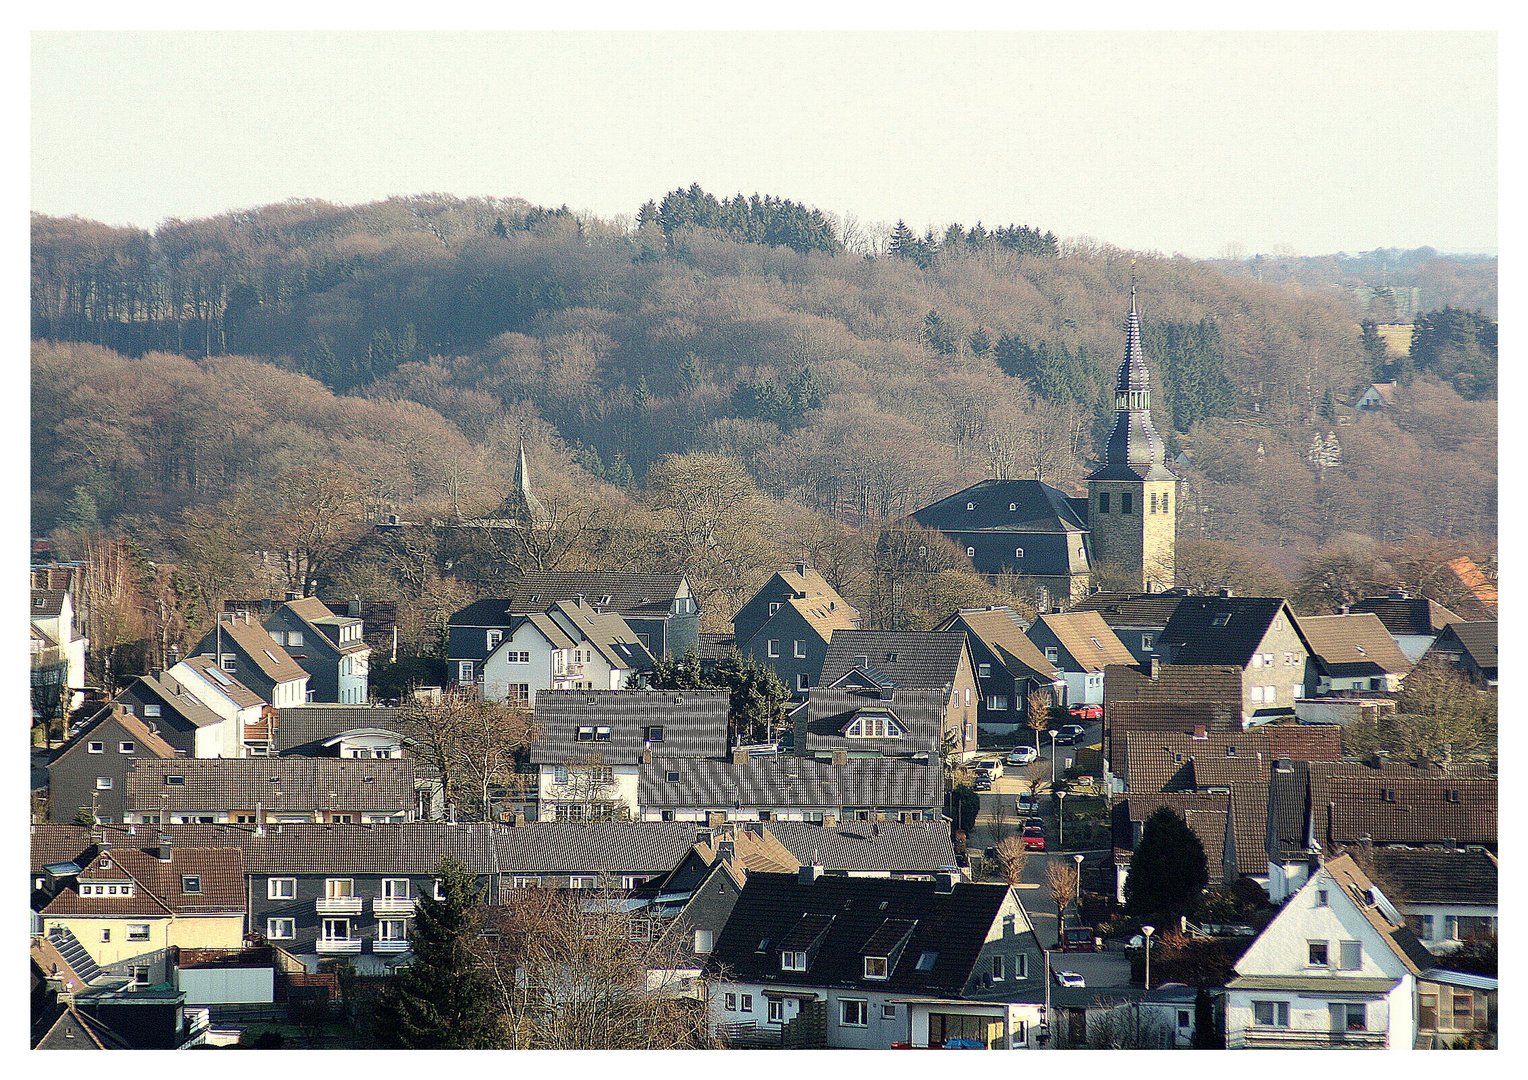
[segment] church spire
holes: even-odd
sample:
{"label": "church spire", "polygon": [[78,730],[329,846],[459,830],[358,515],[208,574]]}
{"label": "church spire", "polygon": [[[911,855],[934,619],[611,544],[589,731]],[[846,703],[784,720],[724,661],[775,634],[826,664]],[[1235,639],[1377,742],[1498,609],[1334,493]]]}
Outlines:
{"label": "church spire", "polygon": [[1125,474],[1141,479],[1176,479],[1165,467],[1165,447],[1151,417],[1151,382],[1142,347],[1134,268],[1132,264],[1131,290],[1125,354],[1119,369],[1115,392],[1116,422],[1104,447],[1103,466],[1093,477],[1102,479],[1107,472],[1114,478],[1124,478]]}
{"label": "church spire", "polygon": [[520,441],[519,450],[514,482],[523,524],[527,526],[535,526],[542,525],[550,521],[550,515],[531,489],[529,470],[523,440]]}

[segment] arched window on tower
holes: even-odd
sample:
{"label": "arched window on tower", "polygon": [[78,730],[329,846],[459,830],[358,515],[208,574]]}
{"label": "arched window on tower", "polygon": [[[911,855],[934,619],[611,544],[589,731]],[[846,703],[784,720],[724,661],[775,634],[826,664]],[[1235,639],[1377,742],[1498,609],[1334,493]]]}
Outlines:
{"label": "arched window on tower", "polygon": [[975,548],[971,546],[966,547],[966,553],[967,557],[974,557],[975,553]]}

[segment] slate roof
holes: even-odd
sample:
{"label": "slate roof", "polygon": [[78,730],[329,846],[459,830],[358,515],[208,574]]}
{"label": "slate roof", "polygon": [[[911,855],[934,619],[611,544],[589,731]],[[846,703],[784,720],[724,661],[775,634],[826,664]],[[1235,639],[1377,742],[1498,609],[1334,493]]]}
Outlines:
{"label": "slate roof", "polygon": [[300,824],[268,825],[263,836],[247,836],[243,847],[246,872],[253,874],[312,874],[316,873],[375,874],[431,874],[444,856],[457,859],[475,874],[488,874],[493,870],[492,845],[495,836],[505,831],[502,827],[487,823],[449,824],[432,822],[364,826]]}
{"label": "slate roof", "polygon": [[[958,882],[951,893],[936,895],[934,882],[902,879],[824,876],[809,884],[800,884],[799,875],[756,873],[750,876],[708,960],[707,970],[726,973],[728,979],[757,984],[856,988],[901,994],[959,997],[970,979],[976,959],[1009,891],[1006,885]],[[912,925],[895,926],[895,938],[910,930],[887,980],[864,980],[864,947],[879,934],[885,939],[888,921]],[[805,972],[781,972],[779,952],[795,938],[813,937],[818,943]],[[915,970],[922,953],[937,953],[930,971]]]}
{"label": "slate roof", "polygon": [[34,618],[57,618],[61,615],[63,602],[68,593],[64,590],[53,590],[32,588],[31,595],[30,615]]}
{"label": "slate roof", "polygon": [[[267,678],[277,683],[308,679],[308,674],[266,630],[256,622],[238,619],[225,621],[220,623],[225,651],[231,641]],[[218,631],[214,629],[206,634],[196,648],[197,655],[208,655],[217,649]]]}
{"label": "slate roof", "polygon": [[[232,673],[223,671],[215,658],[208,656],[195,656],[183,659],[180,663],[191,668],[214,685],[241,709],[262,705],[265,701],[261,696],[237,680]],[[174,668],[166,676],[174,678]]]}
{"label": "slate roof", "polygon": [[1146,629],[1165,627],[1178,605],[1185,597],[1179,594],[1152,593],[1102,592],[1090,595],[1071,606],[1071,611],[1096,611],[1110,627]]}
{"label": "slate roof", "polygon": [[1270,856],[1297,857],[1306,854],[1307,829],[1309,810],[1309,772],[1307,762],[1299,760],[1291,760],[1284,764],[1275,761],[1269,775],[1269,799],[1265,845]]}
{"label": "slate roof", "polygon": [[860,666],[858,658],[863,656],[883,684],[902,689],[942,689],[953,686],[967,642],[963,632],[886,631],[839,629],[834,632],[825,653],[819,684],[830,685]]}
{"label": "slate roof", "polygon": [[[655,725],[664,727],[664,742],[653,745],[654,753],[670,757],[719,757],[727,753],[729,693],[723,690],[538,691],[536,702],[537,733],[531,748],[530,761],[540,764],[558,764],[598,753],[607,764],[633,764],[640,760],[644,746],[644,728]],[[609,741],[578,741],[580,727],[610,727]]]}
{"label": "slate roof", "polygon": [[[1086,531],[1089,525],[1077,512],[1075,505],[1063,491],[1036,480],[984,480],[914,512],[911,517],[924,527],[946,532],[970,533],[977,532],[1041,533]],[[974,510],[966,510],[967,503],[974,504]]]}
{"label": "slate roof", "polygon": [[[54,762],[77,747],[83,742],[98,741],[95,732],[107,719],[114,719],[124,732],[135,738],[139,749],[155,757],[169,759],[176,757],[175,749],[149,728],[146,721],[123,710],[120,703],[113,702],[88,722],[77,735],[64,744],[54,755]],[[110,748],[114,754],[117,748]]]}
{"label": "slate roof", "polygon": [[[137,760],[130,766],[126,779],[125,805],[129,810],[149,812],[210,812],[231,809],[252,809],[260,802],[267,811],[328,809],[409,810],[415,806],[415,772],[413,760],[344,759],[294,757],[160,761]],[[166,784],[166,775],[185,776],[185,784]]]}
{"label": "slate roof", "polygon": [[697,655],[700,660],[716,660],[724,657],[737,648],[735,635],[728,633],[699,633]]}
{"label": "slate roof", "polygon": [[1457,615],[1431,600],[1421,597],[1404,597],[1380,596],[1364,598],[1349,608],[1355,613],[1368,613],[1376,615],[1392,635],[1434,636],[1450,623],[1461,621]]}
{"label": "slate roof", "polygon": [[1494,906],[1498,903],[1498,862],[1495,856],[1485,852],[1422,849],[1408,850],[1381,847],[1371,850],[1375,868],[1386,880],[1398,883],[1407,903],[1416,903]]}
{"label": "slate roof", "polygon": [[[744,807],[797,808],[837,812],[841,807],[938,808],[942,803],[941,790],[942,770],[937,756],[928,764],[897,758],[851,758],[843,767],[804,757],[773,755],[749,758],[742,766],[714,759],[656,757],[638,768],[638,803],[645,809],[715,808],[722,809]],[[677,782],[667,780],[671,771],[680,774]]]}
{"label": "slate roof", "polygon": [[1127,665],[1133,663],[1134,657],[1104,621],[1099,613],[1092,611],[1075,611],[1041,616],[1035,621],[1045,626],[1058,640],[1062,646],[1085,671],[1102,672],[1109,665]]}
{"label": "slate roof", "polygon": [[296,754],[302,756],[333,756],[322,744],[343,732],[363,728],[377,728],[397,732],[399,708],[364,705],[305,704],[279,709],[272,743],[278,754]]}
{"label": "slate roof", "polygon": [[[1246,666],[1278,614],[1290,615],[1282,598],[1256,597],[1217,597],[1183,597],[1157,639],[1158,646],[1173,664],[1218,665]],[[1223,615],[1230,617],[1224,625],[1215,625],[1216,618]]]}
{"label": "slate roof", "polygon": [[[130,917],[143,916],[243,914],[246,904],[243,857],[239,848],[175,848],[168,864],[138,847],[117,847],[98,853],[75,881],[65,886],[42,911],[42,915],[54,917],[85,915]],[[77,885],[94,881],[115,882],[129,877],[138,884],[132,897],[81,896]],[[183,875],[198,875],[201,889],[200,893],[183,893]]]}
{"label": "slate roof", "polygon": [[156,677],[152,675],[139,677],[135,687],[148,697],[159,701],[189,723],[198,728],[221,722],[223,718],[210,708],[195,694],[169,672]]}
{"label": "slate roof", "polygon": [[[798,713],[795,727],[796,749],[808,751],[839,748],[859,751],[876,750],[885,755],[906,755],[918,752],[938,753],[942,747],[942,710],[947,699],[944,691],[937,689],[897,689],[876,693],[820,686],[809,689],[804,715]],[[901,738],[848,737],[841,733],[859,714],[868,713],[873,715],[890,714],[906,732]]]}
{"label": "slate roof", "polygon": [[1301,631],[1321,672],[1331,678],[1346,678],[1400,674],[1410,671],[1413,665],[1401,651],[1393,636],[1375,613],[1302,617],[1297,620]]}
{"label": "slate roof", "polygon": [[990,607],[982,609],[962,609],[938,627],[939,631],[958,630],[962,629],[982,642],[1012,675],[1022,678],[1035,678],[1045,682],[1053,682],[1060,677],[1059,671],[1027,637],[1016,613],[1009,607]]}
{"label": "slate roof", "polygon": [[667,616],[685,580],[684,574],[537,571],[527,573],[511,584],[505,597],[481,599],[455,613],[450,620],[451,626],[507,626],[511,615],[543,611],[555,601],[574,601],[581,594],[592,607],[603,595],[612,597],[607,609],[622,615],[639,615],[649,618]]}
{"label": "slate roof", "polygon": [[641,822],[580,824],[547,822],[530,824],[503,831],[497,839],[501,872],[665,872],[674,868],[694,844],[698,830],[695,822]]}
{"label": "slate roof", "polygon": [[954,868],[954,854],[947,823],[936,821],[923,823],[871,822],[849,822],[832,829],[805,822],[772,822],[766,827],[800,864],[855,871],[932,871]]}
{"label": "slate roof", "polygon": [[339,655],[347,655],[369,650],[370,646],[361,638],[342,643],[336,640],[338,632],[333,638],[321,629],[326,626],[339,627],[362,624],[362,620],[343,614],[337,614],[327,604],[315,597],[307,597],[288,601],[282,606],[303,622],[311,632],[306,636],[305,641],[318,641],[332,653]]}

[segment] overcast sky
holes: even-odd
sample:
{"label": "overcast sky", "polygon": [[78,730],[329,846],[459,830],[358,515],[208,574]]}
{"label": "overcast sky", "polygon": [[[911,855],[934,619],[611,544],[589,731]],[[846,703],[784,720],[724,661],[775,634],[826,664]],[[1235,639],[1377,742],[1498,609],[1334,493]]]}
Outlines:
{"label": "overcast sky", "polygon": [[917,230],[949,223],[1026,224],[1131,248],[1210,257],[1234,241],[1250,254],[1284,245],[1304,254],[1429,245],[1448,251],[1494,251],[1497,244],[1496,36],[1485,32],[1351,33],[260,33],[36,33],[32,40],[32,210],[152,228],[168,217],[197,217],[298,197],[353,203],[422,192],[512,197],[614,217],[695,180],[713,194],[772,193],[874,225],[904,219]]}

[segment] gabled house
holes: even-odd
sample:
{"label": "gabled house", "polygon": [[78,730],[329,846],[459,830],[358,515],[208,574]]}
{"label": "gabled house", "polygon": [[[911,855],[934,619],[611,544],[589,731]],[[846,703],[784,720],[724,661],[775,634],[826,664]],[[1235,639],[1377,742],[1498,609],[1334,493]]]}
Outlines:
{"label": "gabled house", "polygon": [[1282,598],[1234,597],[1225,592],[1216,597],[1183,597],[1156,641],[1164,665],[1234,666],[1242,671],[1242,720],[1246,726],[1293,714],[1295,701],[1304,695],[1309,649],[1290,608]]}
{"label": "gabled house", "polygon": [[1042,615],[1026,630],[1026,636],[1042,655],[1062,673],[1066,683],[1068,703],[1102,703],[1105,699],[1105,668],[1110,665],[1130,664],[1135,659],[1096,611],[1075,611]]}
{"label": "gabled house", "polygon": [[49,813],[57,822],[68,822],[83,814],[99,824],[123,821],[126,778],[132,763],[141,758],[175,760],[176,750],[119,702],[107,707],[61,748],[49,765]]}
{"label": "gabled house", "polygon": [[799,699],[820,676],[829,644],[835,631],[859,629],[859,612],[841,598],[818,572],[803,563],[789,570],[778,571],[733,618],[733,643],[743,656],[772,668]]}
{"label": "gabled house", "polygon": [[627,689],[655,661],[625,621],[617,614],[598,610],[581,601],[552,603],[542,612],[514,616],[506,631],[485,630],[485,643],[494,642],[482,662],[458,661],[456,666],[459,685],[467,685],[475,675],[485,700],[535,704],[538,693],[547,690],[589,689],[606,691]]}
{"label": "gabled house", "polygon": [[1354,408],[1361,412],[1380,410],[1393,406],[1394,402],[1395,382],[1372,383],[1365,387],[1355,400]]}
{"label": "gabled house", "polygon": [[540,812],[544,820],[584,820],[641,816],[639,770],[644,764],[671,771],[680,760],[725,759],[728,752],[728,692],[723,690],[686,691],[648,690],[596,691],[543,691],[537,703],[537,729],[529,758],[539,769]]}
{"label": "gabled house", "polygon": [[193,656],[213,656],[222,670],[259,695],[263,701],[278,708],[303,703],[308,700],[309,675],[271,635],[246,612],[220,614],[217,627],[207,633],[195,647]]}
{"label": "gabled house", "polygon": [[[1436,970],[1434,958],[1405,924],[1402,914],[1348,854],[1329,861],[1289,900],[1236,963],[1237,976],[1226,986],[1225,1023],[1228,1049],[1413,1048],[1423,1033],[1437,1026],[1437,985],[1448,985],[1452,974]],[[1485,1034],[1489,1022],[1485,997],[1481,1000],[1479,1029]],[[1473,1024],[1475,1013],[1473,1001],[1468,1010]]]}
{"label": "gabled house", "polygon": [[952,874],[925,881],[824,876],[821,865],[803,865],[796,873],[751,873],[707,962],[711,1017],[718,1032],[733,1043],[839,1048],[946,1047],[1023,1048],[1032,1046],[1044,1017],[1046,960],[1016,891],[1003,884],[956,882]]}
{"label": "gabled house", "polygon": [[439,784],[417,785],[413,760],[342,760],[293,757],[260,757],[234,760],[137,761],[127,775],[124,821],[129,824],[239,824],[253,826],[278,823],[376,824],[439,816]]}
{"label": "gabled house", "polygon": [[[685,574],[540,571],[527,573],[512,584],[504,596],[479,600],[454,614],[448,622],[448,655],[452,680],[459,683],[472,681],[461,677],[461,662],[481,663],[509,630],[514,616],[543,613],[556,602],[582,602],[598,611],[615,613],[625,620],[636,640],[654,657],[680,656],[698,648],[700,611]],[[501,638],[493,639],[489,632],[497,630]]]}
{"label": "gabled house", "polygon": [[1188,595],[1188,589],[1179,587],[1156,593],[1099,592],[1090,595],[1070,607],[1071,611],[1096,611],[1138,663],[1147,663],[1156,652],[1156,641],[1182,598]]}
{"label": "gabled house", "polygon": [[1462,672],[1480,687],[1493,689],[1498,683],[1497,623],[1494,619],[1475,622],[1454,622],[1444,628],[1423,656],[1423,663],[1432,658],[1439,659]]}
{"label": "gabled house", "polygon": [[1448,623],[1461,621],[1457,615],[1431,600],[1421,597],[1413,597],[1403,589],[1392,589],[1385,596],[1367,597],[1352,605],[1350,609],[1354,614],[1374,614],[1384,624],[1407,659],[1415,664]]}
{"label": "gabled house", "polygon": [[1394,894],[1394,901],[1419,939],[1432,953],[1448,952],[1469,939],[1495,936],[1498,931],[1498,861],[1495,855],[1480,848],[1461,849],[1383,847],[1371,848],[1372,874]]}
{"label": "gabled house", "polygon": [[1310,648],[1310,662],[1307,666],[1307,696],[1348,695],[1396,692],[1412,665],[1376,614],[1365,613],[1302,617],[1298,619],[1299,628]]}
{"label": "gabled house", "polygon": [[[298,597],[289,593],[287,601],[278,605],[266,600],[261,602],[258,610],[250,613],[309,675],[308,701],[347,704],[365,704],[368,699],[368,676],[371,647],[364,639],[364,624],[359,617],[335,613],[331,607],[316,597]],[[250,611],[247,602],[228,601],[227,611]]]}
{"label": "gabled house", "polygon": [[[199,687],[177,677],[187,671],[184,662],[166,672],[157,672],[134,679],[112,700],[127,712],[140,717],[162,738],[184,756],[203,758],[236,757],[244,756],[242,721],[260,715],[260,704],[247,710],[215,712]],[[211,704],[221,704],[214,696]]]}
{"label": "gabled house", "polygon": [[1110,665],[1106,667],[1104,707],[1104,750],[1106,759],[1116,773],[1128,772],[1125,736],[1132,731],[1234,732],[1242,729],[1243,684],[1241,668],[1225,665],[1166,665],[1155,659],[1140,665]]}
{"label": "gabled house", "polygon": [[77,618],[73,588],[38,587],[35,582],[30,592],[31,668],[34,692],[48,686],[63,715],[76,706],[86,681],[86,656],[89,640],[82,632],[83,621]]}
{"label": "gabled house", "polygon": [[959,631],[966,634],[975,667],[978,687],[978,729],[1007,736],[1022,729],[1028,719],[1028,699],[1031,693],[1040,692],[1047,707],[1065,702],[1067,685],[1060,672],[1024,634],[1025,625],[1011,607],[987,607],[961,610],[935,628],[935,632]]}
{"label": "gabled house", "polygon": [[[256,756],[271,753],[276,709],[257,693],[242,683],[225,669],[214,655],[192,656],[179,662],[157,681],[177,690],[181,698],[190,698],[220,719],[216,734],[198,738],[203,742],[227,749],[230,733],[236,733],[240,752],[220,755],[193,753],[193,756]],[[169,740],[176,740],[175,731],[185,731],[187,722],[195,722],[189,715],[184,722],[178,717],[185,710],[177,710],[177,715],[168,718]]]}
{"label": "gabled house", "polygon": [[945,695],[941,725],[942,738],[956,756],[963,759],[977,751],[976,721],[978,714],[976,671],[966,634],[957,631],[937,632],[841,630],[835,633],[825,655],[819,685],[825,689],[859,689],[876,691],[935,690]]}
{"label": "gabled house", "polygon": [[242,944],[246,911],[242,852],[236,848],[175,848],[171,836],[162,836],[146,845],[102,846],[74,879],[62,887],[41,911],[44,934],[66,930],[80,942],[98,965],[107,965],[169,947],[237,948]]}

